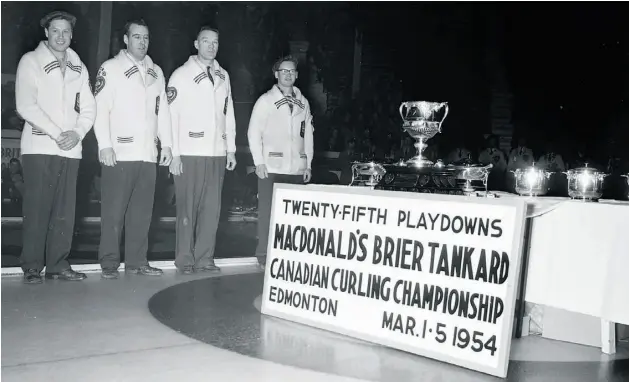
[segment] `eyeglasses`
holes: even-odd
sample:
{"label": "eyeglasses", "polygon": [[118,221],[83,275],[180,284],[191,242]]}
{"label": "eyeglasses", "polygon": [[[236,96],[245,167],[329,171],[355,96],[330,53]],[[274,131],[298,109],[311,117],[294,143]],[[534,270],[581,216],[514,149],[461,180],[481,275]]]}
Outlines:
{"label": "eyeglasses", "polygon": [[282,74],[294,74],[298,71],[295,69],[278,69],[278,72]]}

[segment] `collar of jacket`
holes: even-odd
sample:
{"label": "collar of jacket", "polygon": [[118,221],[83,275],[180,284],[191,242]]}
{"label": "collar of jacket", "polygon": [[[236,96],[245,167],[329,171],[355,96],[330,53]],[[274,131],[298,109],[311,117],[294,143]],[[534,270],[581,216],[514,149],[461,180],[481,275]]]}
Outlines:
{"label": "collar of jacket", "polygon": [[[41,41],[35,51],[38,63],[44,72],[48,75],[52,75],[57,71],[61,71],[61,65],[50,49],[47,45],[46,41]],[[83,69],[82,63],[77,53],[70,48],[67,48],[66,53],[66,67],[65,78],[69,80],[73,80],[80,77]]]}
{"label": "collar of jacket", "polygon": [[[196,84],[200,84],[205,78],[211,85],[207,72],[207,67],[201,63],[196,55],[192,55],[184,65],[188,71],[193,75],[193,80]],[[220,84],[220,82],[224,82],[226,78],[225,70],[220,66],[219,62],[215,59],[213,64],[214,72],[214,77],[213,75],[214,83],[214,87],[218,87]]]}
{"label": "collar of jacket", "polygon": [[154,84],[158,78],[158,72],[156,69],[155,65],[150,56],[146,55],[144,59],[144,62],[146,66],[146,86],[144,83],[142,77],[139,72],[139,69],[134,61],[130,58],[125,50],[121,50],[115,58],[121,66],[124,74],[127,79],[139,81],[144,86],[148,87]]}
{"label": "collar of jacket", "polygon": [[305,104],[302,93],[297,87],[293,86],[293,92],[292,96],[288,97],[283,94],[277,85],[274,85],[270,93],[275,106],[278,109],[286,104],[288,108],[289,103],[297,106],[300,111],[296,115],[305,110]]}

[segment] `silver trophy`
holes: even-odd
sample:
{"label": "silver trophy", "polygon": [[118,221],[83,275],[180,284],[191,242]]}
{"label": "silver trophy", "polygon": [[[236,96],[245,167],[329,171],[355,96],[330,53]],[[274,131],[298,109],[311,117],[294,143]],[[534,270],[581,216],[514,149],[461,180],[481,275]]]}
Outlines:
{"label": "silver trophy", "polygon": [[441,125],[445,119],[448,113],[448,106],[447,102],[408,101],[401,104],[399,110],[401,116],[403,120],[403,130],[416,140],[415,146],[418,152],[418,155],[408,160],[406,165],[416,167],[432,167],[434,163],[422,155],[427,146],[426,141],[441,132]]}

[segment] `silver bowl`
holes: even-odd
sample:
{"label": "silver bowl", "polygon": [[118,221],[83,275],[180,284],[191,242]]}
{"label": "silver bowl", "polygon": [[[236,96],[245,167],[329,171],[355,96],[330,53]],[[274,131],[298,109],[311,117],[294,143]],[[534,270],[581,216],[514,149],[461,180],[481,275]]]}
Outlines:
{"label": "silver bowl", "polygon": [[538,168],[533,165],[528,167],[525,169],[518,169],[511,171],[515,176],[515,190],[519,195],[528,196],[543,196],[550,190],[549,179],[553,172]]}
{"label": "silver bowl", "polygon": [[352,166],[352,180],[349,186],[365,186],[372,187],[378,184],[386,172],[386,171],[382,165],[378,163],[371,161],[373,162],[354,162]]}
{"label": "silver bowl", "polygon": [[571,198],[586,201],[594,201],[600,199],[603,193],[603,186],[604,180],[608,175],[592,167],[588,167],[587,162],[584,167],[569,170],[563,173],[567,175],[568,187],[568,193]]}

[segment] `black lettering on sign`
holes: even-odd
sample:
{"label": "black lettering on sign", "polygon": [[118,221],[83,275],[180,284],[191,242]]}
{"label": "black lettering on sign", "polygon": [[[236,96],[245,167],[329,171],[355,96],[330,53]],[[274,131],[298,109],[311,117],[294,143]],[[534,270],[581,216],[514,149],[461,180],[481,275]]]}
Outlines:
{"label": "black lettering on sign", "polygon": [[280,288],[273,285],[270,287],[269,300],[270,301],[277,304],[286,305],[295,308],[318,313],[325,315],[336,317],[338,310],[338,300],[334,300],[330,298],[320,296],[313,294],[304,293],[284,288]]}
{"label": "black lettering on sign", "polygon": [[417,324],[415,318],[410,316],[405,317],[400,314],[391,313],[384,311],[382,321],[382,328],[408,335],[414,336],[415,334],[414,330]]}

